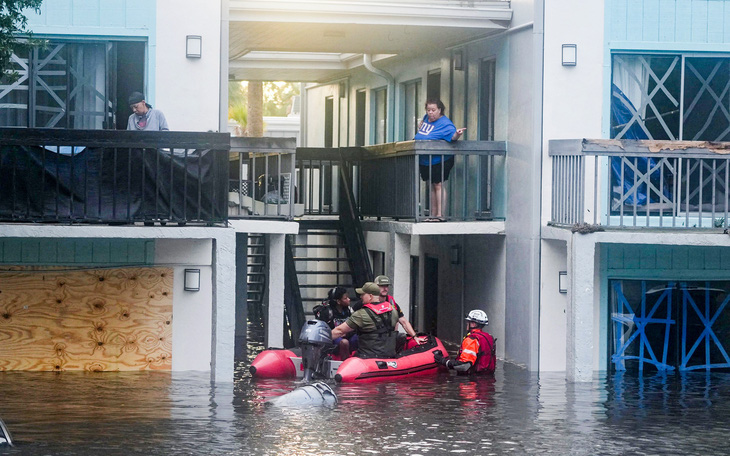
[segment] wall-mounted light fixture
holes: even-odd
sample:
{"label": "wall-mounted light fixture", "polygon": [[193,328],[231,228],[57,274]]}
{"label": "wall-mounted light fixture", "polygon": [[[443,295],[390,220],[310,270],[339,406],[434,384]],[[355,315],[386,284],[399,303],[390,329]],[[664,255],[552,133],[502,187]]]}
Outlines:
{"label": "wall-mounted light fixture", "polygon": [[202,37],[198,35],[186,35],[186,58],[202,58]]}
{"label": "wall-mounted light fixture", "polygon": [[562,44],[562,66],[577,66],[577,44]]}
{"label": "wall-mounted light fixture", "polygon": [[461,71],[464,69],[463,62],[463,52],[462,50],[458,50],[453,53],[453,62],[454,70]]}
{"label": "wall-mounted light fixture", "polygon": [[558,281],[559,288],[559,292],[564,294],[568,292],[568,286],[567,271],[559,271],[559,283]]}
{"label": "wall-mounted light fixture", "polygon": [[453,265],[457,265],[461,263],[461,246],[459,245],[453,245],[450,250],[450,263]]}
{"label": "wall-mounted light fixture", "polygon": [[184,290],[187,291],[197,292],[200,291],[200,269],[184,269]]}

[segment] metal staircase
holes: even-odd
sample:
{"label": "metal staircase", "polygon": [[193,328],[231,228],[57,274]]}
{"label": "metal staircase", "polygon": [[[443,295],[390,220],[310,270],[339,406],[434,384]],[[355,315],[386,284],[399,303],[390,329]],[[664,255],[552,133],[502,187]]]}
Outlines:
{"label": "metal staircase", "polygon": [[305,313],[308,317],[312,315],[312,308],[319,303],[326,299],[328,290],[336,286],[353,287],[353,282],[344,237],[340,221],[336,219],[328,220],[300,220],[300,233],[294,236],[293,253],[302,301]]}
{"label": "metal staircase", "polygon": [[249,234],[247,244],[247,296],[248,318],[252,325],[263,328],[265,317],[265,311],[264,307],[267,281],[266,273],[267,267],[266,261],[267,257],[265,238],[263,234]]}

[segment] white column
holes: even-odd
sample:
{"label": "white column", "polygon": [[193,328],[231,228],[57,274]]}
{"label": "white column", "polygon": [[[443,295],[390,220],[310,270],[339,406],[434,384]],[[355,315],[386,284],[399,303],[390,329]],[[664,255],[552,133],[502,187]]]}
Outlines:
{"label": "white column", "polygon": [[267,347],[283,347],[284,335],[283,330],[284,314],[285,310],[284,303],[285,273],[285,235],[281,234],[267,234],[268,266],[267,280],[268,282],[268,312],[266,318],[266,337],[265,343]]}
{"label": "white column", "polygon": [[232,382],[234,374],[235,320],[235,253],[236,247],[234,230],[221,230],[214,242],[213,248],[215,281],[213,315],[211,380],[217,382]]}
{"label": "white column", "polygon": [[411,284],[410,261],[410,246],[411,236],[406,234],[402,234],[390,232],[390,248],[392,261],[391,274],[391,279],[393,284],[391,292],[404,313],[405,317],[410,321],[410,292]]}
{"label": "white column", "polygon": [[567,380],[575,382],[591,381],[593,377],[594,363],[594,344],[596,340],[594,333],[594,307],[595,295],[594,290],[595,258],[596,246],[592,234],[572,234],[568,247],[568,294],[567,317]]}

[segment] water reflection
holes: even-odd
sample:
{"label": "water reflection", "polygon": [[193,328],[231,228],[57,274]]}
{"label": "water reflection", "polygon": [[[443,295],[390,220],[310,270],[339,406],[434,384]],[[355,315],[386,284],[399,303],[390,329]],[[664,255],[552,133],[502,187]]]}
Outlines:
{"label": "water reflection", "polygon": [[1,395],[0,416],[7,422],[18,447],[0,450],[0,454],[45,455],[151,454],[314,455],[427,455],[451,453],[492,454],[532,454],[550,452],[557,454],[725,454],[725,437],[730,421],[730,375],[697,373],[641,376],[624,372],[595,378],[591,383],[567,384],[564,373],[534,375],[514,366],[501,363],[496,377],[475,379],[445,375],[435,378],[415,379],[409,382],[334,386],[340,400],[336,408],[282,409],[266,406],[266,400],[293,390],[297,382],[286,380],[252,381],[241,364],[234,385],[211,385],[208,374],[120,373],[0,373]]}

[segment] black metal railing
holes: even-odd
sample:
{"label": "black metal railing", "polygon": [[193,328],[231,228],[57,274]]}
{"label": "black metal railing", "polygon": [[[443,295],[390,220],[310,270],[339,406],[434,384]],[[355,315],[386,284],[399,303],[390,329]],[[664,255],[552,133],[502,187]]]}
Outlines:
{"label": "black metal railing", "polygon": [[254,138],[232,137],[231,142],[231,149],[228,197],[228,214],[230,218],[279,218],[290,219],[303,213],[300,205],[295,205],[295,198],[297,191],[296,180],[294,175],[296,143],[296,138]]}
{"label": "black metal railing", "polygon": [[182,132],[155,132],[2,128],[0,136],[0,220],[18,222],[113,223],[153,222],[158,221],[184,223],[223,223],[227,221],[225,196],[227,186],[229,134]]}
{"label": "black metal railing", "polygon": [[339,207],[339,218],[345,243],[353,284],[361,284],[373,280],[373,273],[364,233],[360,221],[360,214],[352,190],[352,181],[349,171],[351,167],[347,166],[343,156],[339,169],[339,187],[341,196]]}
{"label": "black metal railing", "polygon": [[[436,204],[444,209],[438,217],[447,220],[487,220],[504,217],[504,199],[502,172],[506,147],[505,142],[481,141],[462,141],[451,143],[444,141],[409,141],[372,146],[339,148],[297,148],[297,176],[301,189],[298,199],[307,215],[337,215],[342,196],[337,183],[341,156],[351,179],[352,195],[362,216],[421,220],[433,217]],[[436,180],[445,182],[435,191],[431,190]],[[436,162],[446,164],[436,166]]]}

